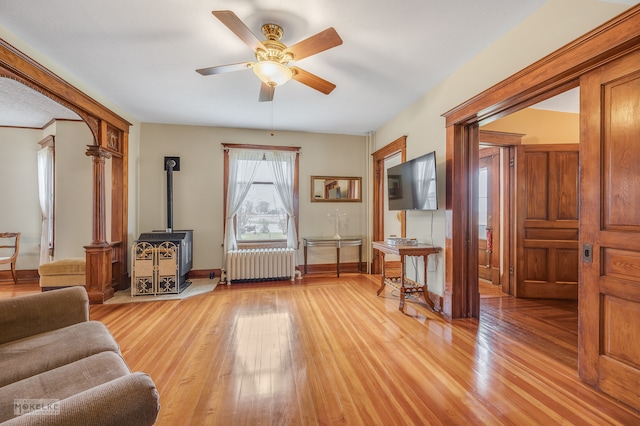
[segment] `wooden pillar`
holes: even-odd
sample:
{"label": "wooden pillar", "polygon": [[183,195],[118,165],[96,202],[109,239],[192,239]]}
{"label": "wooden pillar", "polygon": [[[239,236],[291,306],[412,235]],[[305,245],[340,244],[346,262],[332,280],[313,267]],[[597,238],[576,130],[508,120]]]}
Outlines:
{"label": "wooden pillar", "polygon": [[93,163],[93,211],[92,244],[85,246],[86,258],[87,281],[86,285],[90,303],[102,303],[113,296],[111,263],[112,255],[112,249],[106,239],[105,198],[105,160],[111,157],[110,152],[97,145],[88,145],[86,155],[92,157]]}
{"label": "wooden pillar", "polygon": [[[448,126],[446,130],[446,181],[445,242],[445,285],[443,299],[443,315],[449,319],[462,317],[459,296],[459,288],[462,284],[464,268],[455,267],[454,257],[459,259],[465,248],[463,244],[466,239],[454,234],[460,232],[464,225],[461,221],[465,201],[461,197],[464,188],[459,184],[460,178],[459,174],[462,167],[460,158],[461,149],[456,149],[456,142],[460,140],[461,126]],[[455,186],[460,190],[454,190]]]}
{"label": "wooden pillar", "polygon": [[478,254],[471,241],[477,240],[477,211],[477,201],[473,196],[478,192],[473,190],[475,182],[473,175],[478,163],[478,148],[477,139],[478,125],[452,125],[447,127],[446,184],[445,243],[445,285],[443,301],[443,315],[450,319],[479,317],[479,299],[477,277]]}
{"label": "wooden pillar", "polygon": [[128,170],[126,161],[127,157],[128,143],[128,134],[124,132],[120,132],[115,129],[111,128],[110,136],[109,140],[116,140],[111,145],[112,150],[111,167],[112,172],[111,193],[111,231],[110,244],[112,248],[112,285],[115,291],[123,290],[129,287],[129,282],[127,272],[127,245],[128,223],[127,208],[128,186]]}

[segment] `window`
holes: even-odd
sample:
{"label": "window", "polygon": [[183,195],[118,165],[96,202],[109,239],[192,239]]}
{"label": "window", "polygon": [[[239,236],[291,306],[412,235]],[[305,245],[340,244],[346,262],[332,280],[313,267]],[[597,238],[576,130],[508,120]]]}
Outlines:
{"label": "window", "polygon": [[42,217],[42,221],[40,245],[40,257],[39,264],[47,263],[53,260],[54,244],[54,238],[55,178],[55,139],[53,135],[49,135],[39,142],[41,148],[37,153],[38,169],[38,193],[40,204]]}
{"label": "window", "polygon": [[263,159],[257,166],[255,179],[250,185],[249,189],[235,220],[235,231],[238,242],[263,241],[286,241],[286,236],[288,221],[288,215],[274,187],[275,177]]}
{"label": "window", "polygon": [[484,240],[487,238],[486,233],[488,222],[487,210],[488,210],[488,167],[482,167],[479,171],[478,190],[479,194],[478,203],[478,207],[479,211],[478,216],[478,227],[479,233],[478,235],[479,239]]}
{"label": "window", "polygon": [[225,148],[225,178],[226,186],[224,195],[225,217],[225,252],[239,248],[263,247],[297,247],[298,187],[298,148],[287,147],[223,144]]}

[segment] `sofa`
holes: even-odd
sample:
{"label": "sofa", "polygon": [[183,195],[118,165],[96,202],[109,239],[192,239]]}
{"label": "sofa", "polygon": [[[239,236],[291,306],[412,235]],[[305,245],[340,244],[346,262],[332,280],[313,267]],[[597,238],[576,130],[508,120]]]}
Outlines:
{"label": "sofa", "polygon": [[156,421],[160,406],[158,392],[152,379],[144,373],[130,371],[121,354],[118,345],[106,327],[100,322],[89,320],[89,302],[85,287],[74,286],[46,292],[0,300],[0,425],[151,425]]}

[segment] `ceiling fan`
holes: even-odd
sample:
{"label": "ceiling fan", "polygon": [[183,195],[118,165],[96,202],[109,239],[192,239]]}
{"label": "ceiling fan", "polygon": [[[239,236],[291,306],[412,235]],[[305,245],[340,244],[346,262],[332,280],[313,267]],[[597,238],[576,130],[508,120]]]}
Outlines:
{"label": "ceiling fan", "polygon": [[270,23],[262,26],[262,30],[265,40],[260,41],[242,21],[232,11],[224,10],[222,11],[213,11],[212,14],[217,18],[253,50],[256,58],[256,62],[244,62],[199,69],[195,70],[203,76],[243,70],[250,67],[262,82],[259,97],[259,102],[269,102],[273,100],[275,87],[283,84],[292,79],[328,95],[336,86],[332,83],[298,67],[287,65],[291,61],[297,61],[337,46],[343,42],[333,26],[317,34],[288,47],[279,41],[284,32],[280,26]]}

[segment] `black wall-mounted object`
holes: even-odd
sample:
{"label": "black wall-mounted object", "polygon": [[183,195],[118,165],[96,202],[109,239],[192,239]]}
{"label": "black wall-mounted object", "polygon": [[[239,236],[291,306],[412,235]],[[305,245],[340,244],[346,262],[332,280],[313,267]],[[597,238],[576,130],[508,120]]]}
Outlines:
{"label": "black wall-mounted object", "polygon": [[173,171],[180,171],[180,157],[170,156],[165,156],[164,159],[164,170],[167,171],[169,170],[169,160],[173,160],[175,163],[173,167]]}
{"label": "black wall-mounted object", "polygon": [[167,232],[171,232],[173,228],[173,171],[180,171],[180,157],[164,157],[164,169],[167,173],[167,180],[166,184],[167,196]]}
{"label": "black wall-mounted object", "polygon": [[389,210],[437,210],[438,208],[436,161],[436,153],[434,151],[429,153],[389,168],[387,170],[387,193]]}

